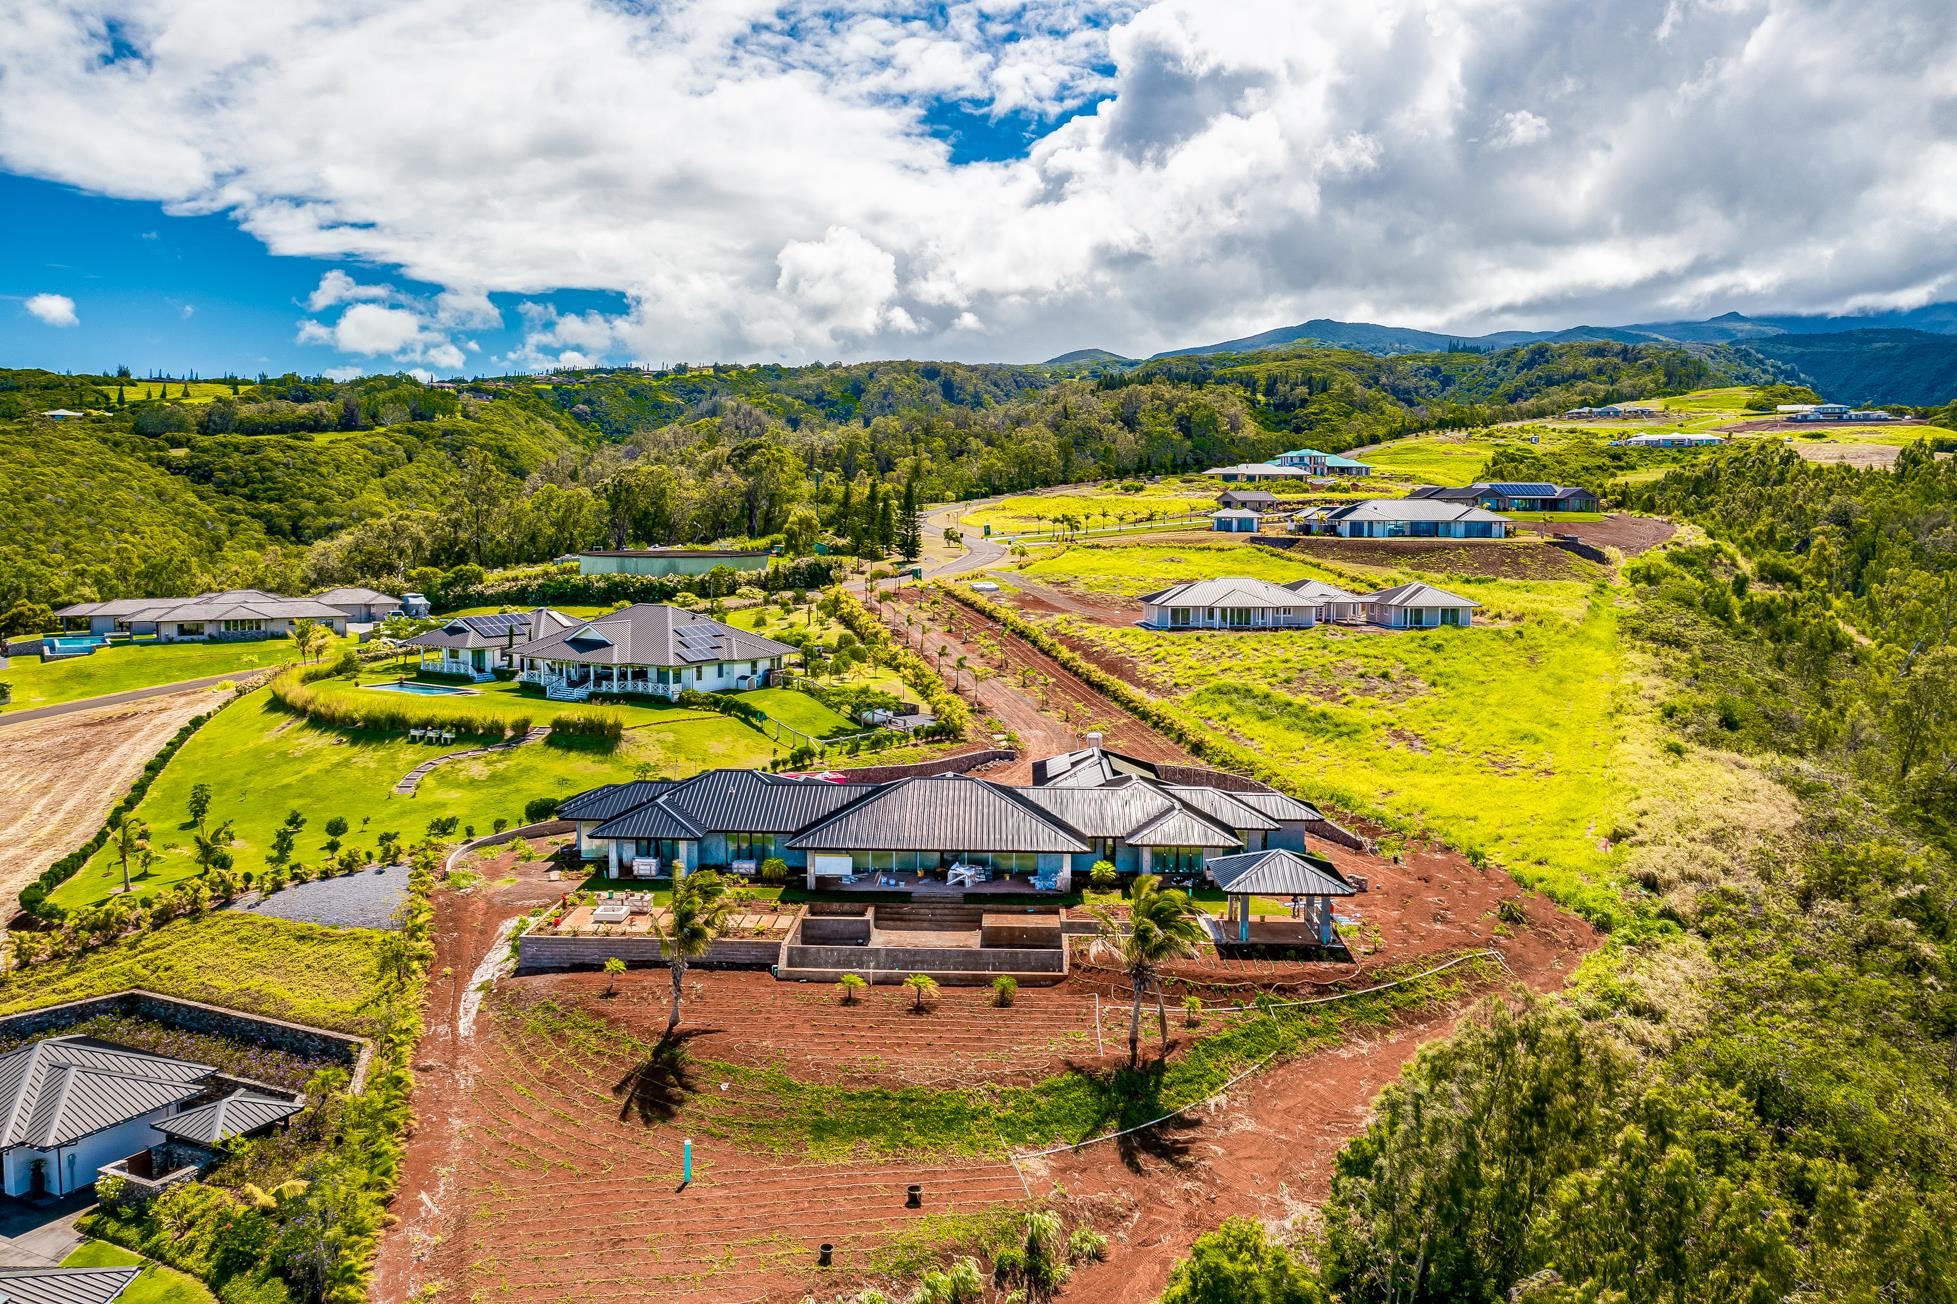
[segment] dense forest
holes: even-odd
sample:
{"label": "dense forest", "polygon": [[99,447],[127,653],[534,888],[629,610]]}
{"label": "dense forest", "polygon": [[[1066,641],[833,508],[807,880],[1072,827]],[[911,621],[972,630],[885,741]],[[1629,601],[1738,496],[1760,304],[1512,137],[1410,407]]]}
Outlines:
{"label": "dense forest", "polygon": [[[1616,397],[1671,392],[1734,378],[1720,358],[1671,347],[1589,343],[1385,358],[1345,350],[1301,349],[1162,361],[1124,372],[1082,376],[1067,369],[903,362],[599,371],[430,386],[401,375],[338,382],[294,376],[189,384],[0,371],[0,447],[10,469],[0,500],[15,527],[0,543],[0,609],[237,584],[289,591],[341,583],[420,587],[457,566],[493,567],[539,562],[581,547],[783,540],[797,550],[824,536],[848,551],[880,555],[900,544],[905,503],[958,499],[1082,480],[1183,471],[1271,454],[1300,441],[1335,450],[1417,429],[1467,424]],[[92,413],[57,423],[35,415],[57,407]]]}

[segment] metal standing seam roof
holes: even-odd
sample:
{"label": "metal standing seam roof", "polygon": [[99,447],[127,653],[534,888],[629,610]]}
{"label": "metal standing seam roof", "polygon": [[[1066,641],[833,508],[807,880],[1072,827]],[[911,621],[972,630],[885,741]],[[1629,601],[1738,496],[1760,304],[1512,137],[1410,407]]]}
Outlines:
{"label": "metal standing seam roof", "polygon": [[1165,791],[1177,800],[1195,809],[1221,826],[1240,832],[1246,830],[1273,830],[1278,827],[1277,822],[1223,790],[1193,785],[1167,785]]}
{"label": "metal standing seam roof", "polygon": [[825,851],[870,850],[944,850],[1076,853],[1094,850],[1087,840],[1009,788],[960,775],[903,779],[877,789],[788,841],[791,848]]}
{"label": "metal standing seam roof", "polygon": [[140,1266],[59,1268],[25,1267],[0,1268],[0,1304],[108,1304],[117,1299],[140,1274]]}
{"label": "metal standing seam roof", "polygon": [[1210,513],[1211,519],[1220,519],[1233,520],[1246,519],[1255,520],[1259,518],[1259,513],[1252,510],[1240,508],[1225,508]]}
{"label": "metal standing seam roof", "polygon": [[1437,607],[1478,608],[1481,604],[1425,583],[1415,582],[1397,586],[1364,596],[1362,600],[1371,605],[1398,607]]}
{"label": "metal standing seam roof", "polygon": [[1244,842],[1236,834],[1189,808],[1178,805],[1175,809],[1143,827],[1130,832],[1124,839],[1129,845],[1140,847],[1242,847]]}
{"label": "metal standing seam roof", "polygon": [[677,785],[664,796],[662,804],[682,810],[689,820],[708,832],[793,833],[837,811],[882,786],[790,779],[753,770],[722,769],[705,772]]}
{"label": "metal standing seam roof", "polygon": [[594,836],[603,838],[666,839],[696,841],[705,836],[706,831],[686,817],[684,813],[674,809],[663,796],[642,805],[600,825],[592,832]]}
{"label": "metal standing seam roof", "polygon": [[1185,582],[1145,595],[1140,599],[1144,604],[1168,607],[1206,608],[1233,606],[1301,608],[1309,605],[1291,590],[1269,581],[1245,577],[1226,577]]}
{"label": "metal standing seam roof", "polygon": [[678,784],[677,780],[633,780],[621,783],[607,785],[577,794],[559,804],[558,818],[582,821],[611,819],[647,803]]}
{"label": "metal standing seam roof", "polygon": [[1314,579],[1304,579],[1290,582],[1282,586],[1310,603],[1319,604],[1330,602],[1356,603],[1360,600],[1358,596],[1348,591],[1323,581]]}
{"label": "metal standing seam roof", "polygon": [[681,667],[713,662],[769,659],[797,651],[790,645],[738,629],[698,613],[664,604],[639,604],[579,624],[574,628],[539,638],[517,646],[518,655],[595,664]]}
{"label": "metal standing seam roof", "polygon": [[18,1146],[46,1149],[65,1144],[197,1095],[213,1067],[133,1050],[90,1037],[45,1038],[0,1058],[0,1149]]}
{"label": "metal standing seam roof", "polygon": [[1312,473],[1304,468],[1285,466],[1274,463],[1242,463],[1229,466],[1211,468],[1203,474],[1214,476],[1230,475],[1255,476],[1266,478],[1310,478]]}
{"label": "metal standing seam roof", "polygon": [[1396,520],[1501,522],[1507,524],[1509,519],[1476,506],[1459,504],[1426,496],[1425,498],[1371,499],[1336,508],[1326,513],[1329,520],[1390,521]]}
{"label": "metal standing seam roof", "polygon": [[303,1100],[283,1098],[241,1088],[224,1097],[159,1121],[155,1125],[158,1131],[180,1139],[205,1145],[214,1145],[228,1138],[248,1135],[300,1112],[305,1108]]}
{"label": "metal standing seam roof", "polygon": [[1356,891],[1328,864],[1322,866],[1289,850],[1273,849],[1206,860],[1205,868],[1212,879],[1229,895],[1308,896],[1350,896]]}
{"label": "metal standing seam roof", "polygon": [[1022,797],[1087,838],[1121,838],[1175,811],[1176,803],[1156,788],[1140,783],[1093,787],[1049,786],[1022,790]]}
{"label": "metal standing seam roof", "polygon": [[1324,816],[1316,807],[1276,790],[1261,791],[1234,791],[1229,794],[1233,799],[1257,810],[1266,816],[1281,823],[1323,820]]}
{"label": "metal standing seam roof", "polygon": [[380,605],[384,604],[399,605],[400,599],[373,589],[359,586],[342,586],[311,596],[311,600],[327,604],[366,605]]}

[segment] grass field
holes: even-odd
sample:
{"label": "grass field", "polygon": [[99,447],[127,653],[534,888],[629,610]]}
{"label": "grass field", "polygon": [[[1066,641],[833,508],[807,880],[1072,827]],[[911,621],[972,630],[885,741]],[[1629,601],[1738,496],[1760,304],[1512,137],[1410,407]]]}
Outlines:
{"label": "grass field", "polygon": [[[1058,617],[1055,626],[1075,642],[1099,646],[1133,661],[1150,680],[1203,722],[1298,774],[1312,793],[1343,809],[1434,834],[1459,848],[1490,857],[1528,882],[1552,885],[1566,902],[1590,898],[1607,909],[1616,896],[1603,885],[1615,862],[1602,845],[1617,825],[1624,796],[1612,776],[1618,686],[1623,671],[1614,594],[1601,586],[1567,580],[1515,580],[1396,570],[1380,579],[1424,578],[1483,603],[1474,628],[1388,634],[1328,628],[1252,635],[1156,632]],[[1192,578],[1238,573],[1281,581],[1322,572],[1262,548],[1226,550],[1075,547],[1026,567],[1030,575],[1128,594]]]}
{"label": "grass field", "polygon": [[1014,496],[964,513],[961,527],[977,532],[989,524],[995,534],[1050,529],[1070,515],[1090,529],[1214,509],[1217,495],[1228,486],[1198,479],[1153,485],[1132,494],[1114,489]]}
{"label": "grass field", "polygon": [[368,1005],[376,979],[376,947],[383,935],[371,930],[321,927],[231,912],[215,912],[198,918],[179,920],[72,959],[39,965],[0,982],[0,1014],[137,988],[339,1030],[367,1033],[372,1018]]}
{"label": "grass field", "polygon": [[1422,436],[1396,441],[1363,455],[1363,459],[1385,474],[1418,483],[1457,486],[1476,482],[1495,450],[1495,442],[1469,439],[1463,435]]}
{"label": "grass field", "polygon": [[143,1266],[143,1271],[117,1299],[115,1304],[216,1304],[216,1297],[198,1280],[186,1274],[104,1241],[86,1241],[61,1262],[63,1267],[108,1267]]}
{"label": "grass field", "polygon": [[[714,766],[763,766],[775,753],[775,745],[752,727],[724,715],[673,708],[634,710],[652,721],[630,728],[616,751],[544,743],[448,763],[427,774],[414,797],[392,795],[394,784],[421,762],[441,754],[441,748],[319,727],[279,710],[260,692],[229,707],[195,735],[157,779],[139,809],[160,860],[137,888],[164,886],[198,873],[186,811],[192,785],[205,782],[213,789],[209,822],[234,821],[236,866],[260,869],[288,811],[298,809],[308,820],[294,853],[297,860],[314,864],[327,857],[325,823],[336,815],[349,821],[342,847],[373,848],[384,830],[412,842],[438,817],[455,816],[465,829],[488,833],[498,817],[518,825],[530,798],[566,796],[640,772],[677,777]],[[69,909],[120,891],[121,868],[106,848],[50,896]]]}
{"label": "grass field", "polygon": [[[14,657],[0,675],[13,689],[12,710],[27,709],[221,674],[242,674],[296,660],[296,651],[288,639],[273,639],[231,643],[119,644],[82,657],[44,663],[35,657]],[[352,640],[337,640],[327,655],[332,655]]]}

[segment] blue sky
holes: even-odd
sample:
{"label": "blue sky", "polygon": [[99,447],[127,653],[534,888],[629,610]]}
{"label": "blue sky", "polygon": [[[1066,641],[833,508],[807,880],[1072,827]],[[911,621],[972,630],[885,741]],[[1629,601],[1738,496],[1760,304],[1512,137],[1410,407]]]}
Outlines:
{"label": "blue sky", "polygon": [[1469,3],[1403,0],[1299,8],[1295,0],[763,0],[411,0],[368,6],[317,0],[69,0],[7,30],[0,52],[0,362],[65,368],[485,372],[626,363],[932,358],[1026,362],[1089,346],[1136,355],[1327,316],[1460,334],[1599,323],[1910,308],[1957,298],[1957,118],[1936,92],[1957,62],[1957,9],[1944,0],[1864,0],[1846,25],[1834,0],[1655,5],[1648,0],[1494,0],[1499,22]]}

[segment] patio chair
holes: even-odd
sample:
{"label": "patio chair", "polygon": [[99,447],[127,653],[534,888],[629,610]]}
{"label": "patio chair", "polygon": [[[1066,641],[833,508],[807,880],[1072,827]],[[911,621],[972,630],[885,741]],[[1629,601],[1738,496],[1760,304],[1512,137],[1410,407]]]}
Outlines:
{"label": "patio chair", "polygon": [[422,741],[425,733],[425,729],[421,727],[414,727],[410,729],[409,734],[411,741],[418,743]]}

